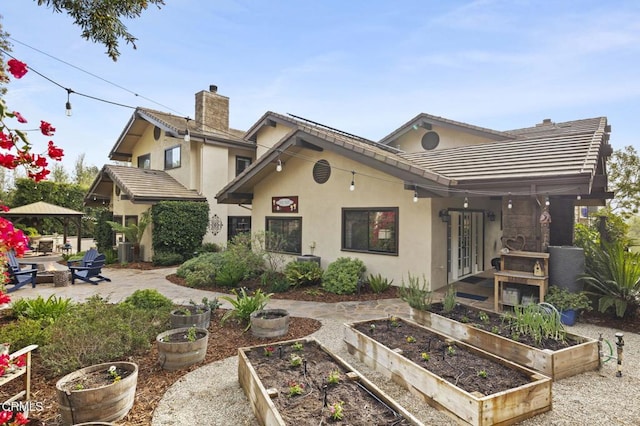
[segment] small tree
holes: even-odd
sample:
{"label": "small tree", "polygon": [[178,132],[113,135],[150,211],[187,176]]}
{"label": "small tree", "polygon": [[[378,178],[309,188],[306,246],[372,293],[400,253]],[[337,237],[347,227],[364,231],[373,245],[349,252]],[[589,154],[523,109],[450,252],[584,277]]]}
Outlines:
{"label": "small tree", "polygon": [[140,218],[137,224],[130,224],[126,226],[116,222],[108,221],[107,222],[115,232],[123,233],[127,241],[133,243],[134,261],[140,261],[140,244],[145,231],[151,220],[151,211],[147,210],[140,215]]}

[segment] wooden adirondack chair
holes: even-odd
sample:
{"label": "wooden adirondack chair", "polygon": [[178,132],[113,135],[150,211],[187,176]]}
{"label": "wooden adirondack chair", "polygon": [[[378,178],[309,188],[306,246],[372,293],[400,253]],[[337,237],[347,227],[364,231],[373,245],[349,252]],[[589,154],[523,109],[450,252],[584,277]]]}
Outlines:
{"label": "wooden adirondack chair", "polygon": [[102,271],[101,270],[105,263],[106,259],[105,255],[99,253],[94,249],[89,249],[81,260],[68,262],[68,266],[71,273],[71,283],[75,285],[75,279],[96,285],[100,282],[105,281],[110,282],[110,279],[101,275]]}
{"label": "wooden adirondack chair", "polygon": [[[11,249],[6,255],[8,266],[8,270],[10,281],[8,284],[13,286],[7,289],[8,292],[12,292],[18,289],[28,283],[31,283],[32,287],[36,288],[36,279],[38,270],[36,263],[28,263],[20,262]],[[24,266],[30,266],[24,270]]]}

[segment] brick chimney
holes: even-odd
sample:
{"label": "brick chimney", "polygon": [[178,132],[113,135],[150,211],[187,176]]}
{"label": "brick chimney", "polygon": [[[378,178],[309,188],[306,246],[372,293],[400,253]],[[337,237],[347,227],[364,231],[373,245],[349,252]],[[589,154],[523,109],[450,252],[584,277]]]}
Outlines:
{"label": "brick chimney", "polygon": [[195,120],[199,130],[203,131],[214,130],[228,132],[229,128],[229,98],[218,94],[216,85],[209,85],[209,91],[204,90],[195,94]]}

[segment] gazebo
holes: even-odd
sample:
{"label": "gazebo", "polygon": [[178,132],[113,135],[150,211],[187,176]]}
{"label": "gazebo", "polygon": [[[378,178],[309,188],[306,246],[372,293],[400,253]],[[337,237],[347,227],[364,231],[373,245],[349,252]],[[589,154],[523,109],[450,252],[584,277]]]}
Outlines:
{"label": "gazebo", "polygon": [[50,217],[60,220],[63,225],[63,243],[66,244],[68,236],[68,225],[70,220],[73,220],[77,226],[78,231],[77,246],[77,251],[81,252],[81,247],[82,231],[81,220],[84,213],[40,201],[35,203],[13,208],[6,212],[0,211],[0,216],[10,219],[15,218],[35,218]]}

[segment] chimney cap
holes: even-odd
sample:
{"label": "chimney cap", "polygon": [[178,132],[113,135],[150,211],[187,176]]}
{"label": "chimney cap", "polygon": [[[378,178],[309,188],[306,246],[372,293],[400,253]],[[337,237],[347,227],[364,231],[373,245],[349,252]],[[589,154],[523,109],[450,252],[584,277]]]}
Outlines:
{"label": "chimney cap", "polygon": [[209,91],[213,93],[217,93],[218,87],[217,85],[210,85],[209,87]]}

